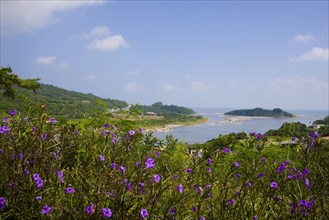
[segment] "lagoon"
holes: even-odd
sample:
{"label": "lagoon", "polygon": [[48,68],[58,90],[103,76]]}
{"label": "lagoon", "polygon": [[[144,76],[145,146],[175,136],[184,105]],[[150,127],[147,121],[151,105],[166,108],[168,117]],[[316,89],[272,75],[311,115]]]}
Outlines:
{"label": "lagoon", "polygon": [[157,131],[153,133],[156,138],[165,139],[166,135],[172,134],[175,138],[181,141],[193,144],[194,143],[203,143],[210,139],[217,138],[221,134],[225,134],[241,132],[258,132],[263,133],[271,129],[276,129],[280,128],[283,123],[288,122],[300,122],[308,126],[312,125],[313,121],[324,118],[327,115],[329,115],[329,110],[286,110],[291,113],[298,116],[291,118],[257,118],[249,120],[241,120],[232,122],[232,120],[228,120],[224,113],[233,110],[228,108],[193,108],[198,114],[208,118],[209,119],[206,123],[192,126],[188,126],[176,127],[169,131]]}

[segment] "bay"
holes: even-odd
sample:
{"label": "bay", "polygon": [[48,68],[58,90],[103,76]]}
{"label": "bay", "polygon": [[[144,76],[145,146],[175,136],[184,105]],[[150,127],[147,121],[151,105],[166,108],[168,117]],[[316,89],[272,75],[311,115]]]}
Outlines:
{"label": "bay", "polygon": [[189,126],[184,126],[175,128],[169,131],[157,131],[153,133],[154,136],[161,139],[165,139],[166,135],[173,135],[174,138],[184,142],[191,143],[203,143],[214,138],[216,138],[221,134],[225,134],[243,132],[249,133],[251,132],[264,133],[271,129],[276,129],[280,128],[283,123],[288,122],[300,122],[308,126],[312,125],[315,120],[322,119],[329,114],[328,110],[285,110],[297,116],[292,118],[260,118],[243,121],[240,123],[228,123],[225,119],[224,113],[235,109],[223,108],[193,108],[198,114],[208,118],[209,119],[206,123],[197,125]]}

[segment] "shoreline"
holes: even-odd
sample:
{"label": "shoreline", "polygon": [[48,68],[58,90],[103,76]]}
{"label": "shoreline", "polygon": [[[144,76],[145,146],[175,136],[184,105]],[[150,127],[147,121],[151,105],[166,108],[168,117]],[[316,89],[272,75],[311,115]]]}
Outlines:
{"label": "shoreline", "polygon": [[260,119],[270,119],[273,117],[257,116],[228,116],[226,114],[220,122],[220,124],[241,124],[243,122],[251,120]]}
{"label": "shoreline", "polygon": [[174,123],[161,126],[159,126],[147,128],[143,129],[147,132],[169,132],[176,128],[187,126],[197,126],[205,123],[210,120],[204,116],[204,119],[199,121],[193,122],[188,122],[180,124],[178,123],[176,124]]}

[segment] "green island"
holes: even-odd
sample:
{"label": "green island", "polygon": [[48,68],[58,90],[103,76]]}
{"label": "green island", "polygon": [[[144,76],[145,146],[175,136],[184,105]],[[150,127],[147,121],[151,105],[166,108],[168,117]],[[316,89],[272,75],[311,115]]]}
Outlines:
{"label": "green island", "polygon": [[[38,85],[33,81],[18,80],[6,71],[0,71],[0,89],[6,95],[1,98],[1,105],[8,109],[0,109],[0,219],[144,219],[148,220],[177,219],[329,219],[329,202],[328,198],[329,172],[329,116],[317,121],[310,127],[300,123],[284,123],[278,130],[271,130],[263,134],[255,132],[249,133],[230,133],[192,146],[179,141],[169,134],[162,141],[138,126],[145,120],[161,121],[172,114],[174,108],[181,115],[194,115],[190,109],[157,102],[150,106],[127,106],[122,109],[109,111],[109,100],[100,100],[90,95],[90,103],[70,102],[66,103],[76,107],[75,118],[81,109],[81,118],[68,119],[66,111],[53,112],[51,102],[47,103],[16,98],[21,92],[20,87],[33,91]],[[124,103],[111,102],[113,108]],[[86,112],[82,111],[85,107],[90,109]]]}
{"label": "green island", "polygon": [[241,116],[260,117],[276,117],[274,118],[283,117],[294,117],[294,115],[283,110],[279,108],[275,108],[272,110],[265,109],[261,108],[255,108],[253,109],[234,110],[232,111],[227,112],[223,115],[237,116]]}

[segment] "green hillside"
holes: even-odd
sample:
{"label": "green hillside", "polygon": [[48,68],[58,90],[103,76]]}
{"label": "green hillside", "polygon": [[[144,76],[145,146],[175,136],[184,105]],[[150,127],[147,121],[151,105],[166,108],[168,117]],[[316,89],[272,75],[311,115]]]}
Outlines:
{"label": "green hillside", "polygon": [[80,92],[70,91],[51,85],[41,84],[41,88],[34,93],[32,91],[20,88],[15,88],[21,96],[20,98],[13,99],[0,95],[0,109],[7,111],[11,109],[16,109],[20,111],[24,111],[23,104],[24,103],[22,100],[24,95],[28,95],[31,103],[41,103],[45,105],[50,113],[57,116],[68,118],[80,118],[89,115],[96,106],[96,100],[100,100],[104,102],[109,109],[115,109],[128,107],[128,102],[112,99],[106,99],[98,97],[92,94],[85,94]]}

